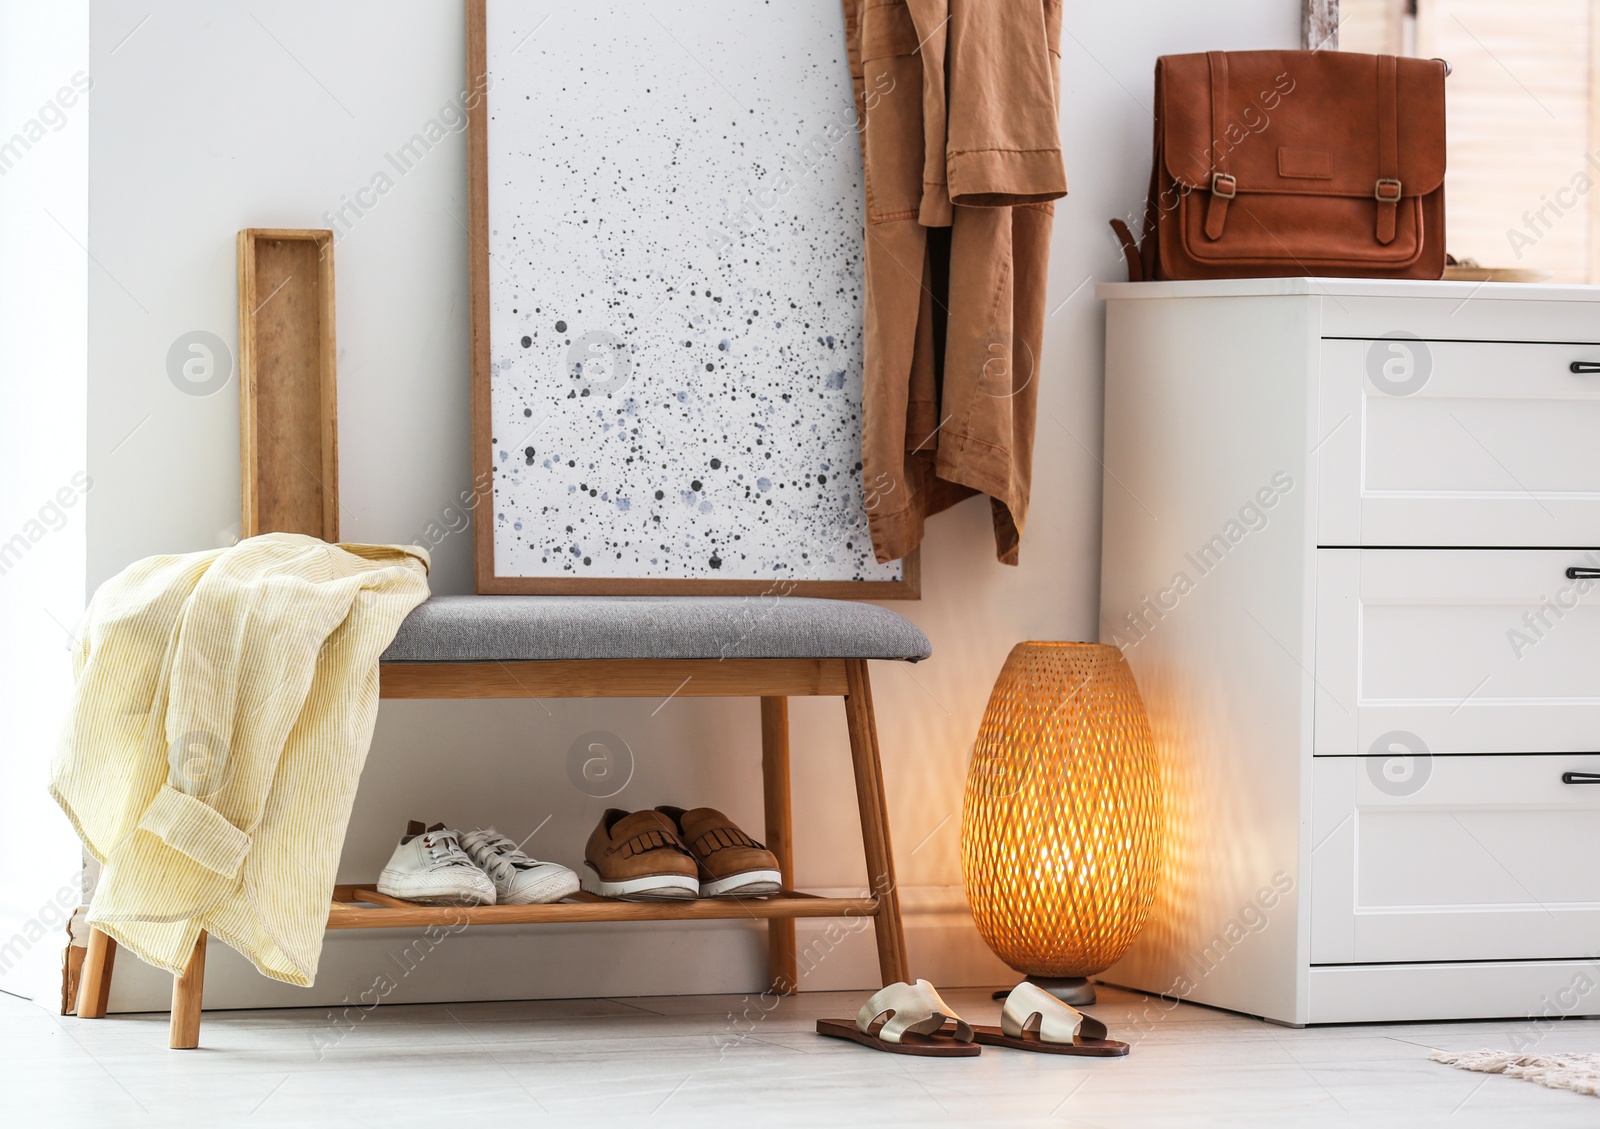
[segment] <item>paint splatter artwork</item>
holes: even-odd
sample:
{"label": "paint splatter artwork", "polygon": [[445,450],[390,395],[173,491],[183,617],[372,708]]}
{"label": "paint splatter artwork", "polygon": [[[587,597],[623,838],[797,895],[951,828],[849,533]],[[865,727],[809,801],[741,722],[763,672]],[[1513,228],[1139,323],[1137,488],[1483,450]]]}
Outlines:
{"label": "paint splatter artwork", "polygon": [[516,0],[490,0],[487,7],[490,344],[495,574],[499,577],[845,581],[898,581],[902,566],[875,562],[867,529],[860,460],[863,269],[861,169],[839,0],[557,4]]}

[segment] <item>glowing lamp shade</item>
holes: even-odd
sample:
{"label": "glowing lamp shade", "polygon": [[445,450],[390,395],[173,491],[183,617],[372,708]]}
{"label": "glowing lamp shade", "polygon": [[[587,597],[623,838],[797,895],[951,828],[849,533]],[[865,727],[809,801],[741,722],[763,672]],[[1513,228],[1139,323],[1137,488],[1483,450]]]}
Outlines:
{"label": "glowing lamp shade", "polygon": [[978,929],[997,957],[1037,982],[1047,978],[1077,985],[1086,1003],[1093,992],[1078,980],[1104,970],[1125,955],[1145,922],[1155,895],[1161,841],[1158,767],[1149,722],[1131,671],[1117,648],[1101,644],[1025,642],[1012,649],[994,687],[972,754],[965,794],[961,838],[964,883]]}

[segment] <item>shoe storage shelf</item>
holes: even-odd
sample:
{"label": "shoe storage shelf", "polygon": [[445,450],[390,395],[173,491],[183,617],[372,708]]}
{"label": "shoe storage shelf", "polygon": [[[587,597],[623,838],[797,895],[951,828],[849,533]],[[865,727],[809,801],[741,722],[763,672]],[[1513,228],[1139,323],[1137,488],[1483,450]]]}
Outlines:
{"label": "shoe storage shelf", "polygon": [[[435,924],[505,925],[539,923],[753,919],[767,921],[770,988],[781,995],[797,990],[794,918],[871,918],[883,984],[909,980],[868,672],[868,659],[915,661],[931,653],[926,637],[902,617],[874,605],[832,600],[786,598],[751,617],[742,598],[434,597],[408,618],[381,665],[380,696],[389,699],[752,697],[760,699],[766,844],[778,860],[784,887],[776,896],[665,902],[620,901],[582,892],[559,904],[433,907],[389,897],[368,882],[334,887],[328,929],[414,928]],[[787,699],[792,696],[843,697],[869,887],[862,898],[825,898],[794,891]],[[206,937],[203,932],[184,974],[174,978],[170,1046],[182,1050],[198,1046]],[[116,943],[99,930],[91,930],[78,993],[78,1016],[99,1019],[106,1014]]]}

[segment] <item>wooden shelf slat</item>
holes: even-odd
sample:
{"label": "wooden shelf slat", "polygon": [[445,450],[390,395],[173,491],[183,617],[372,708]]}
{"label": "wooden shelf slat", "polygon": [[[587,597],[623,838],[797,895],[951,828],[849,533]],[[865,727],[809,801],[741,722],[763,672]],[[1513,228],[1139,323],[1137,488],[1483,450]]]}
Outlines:
{"label": "wooden shelf slat", "polygon": [[359,887],[352,893],[352,897],[340,900],[351,902],[364,902],[370,904],[392,908],[407,909],[416,908],[417,904],[393,897],[378,891],[372,887]]}
{"label": "wooden shelf slat", "polygon": [[[515,924],[619,921],[723,920],[816,917],[876,916],[878,904],[874,898],[830,898],[792,892],[751,899],[720,898],[675,902],[638,902],[579,895],[582,900],[540,905],[432,906],[409,903],[377,893],[371,886],[337,886],[328,921],[328,929],[381,928],[406,928],[436,924]],[[357,905],[353,903],[381,899],[381,905]]]}

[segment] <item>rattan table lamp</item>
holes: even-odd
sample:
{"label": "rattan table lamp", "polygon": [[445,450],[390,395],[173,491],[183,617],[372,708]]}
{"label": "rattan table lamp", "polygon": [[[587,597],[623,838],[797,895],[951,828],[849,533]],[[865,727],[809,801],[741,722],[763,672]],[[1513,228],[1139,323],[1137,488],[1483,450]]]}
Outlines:
{"label": "rattan table lamp", "polygon": [[1147,919],[1156,888],[1161,837],[1158,770],[1149,721],[1130,669],[1117,647],[1090,643],[1024,642],[1012,649],[993,689],[971,758],[964,802],[961,843],[965,887],[980,934],[1001,960],[1070,1004],[1093,1003],[1095,990],[1086,978],[1111,966],[1125,954]]}

